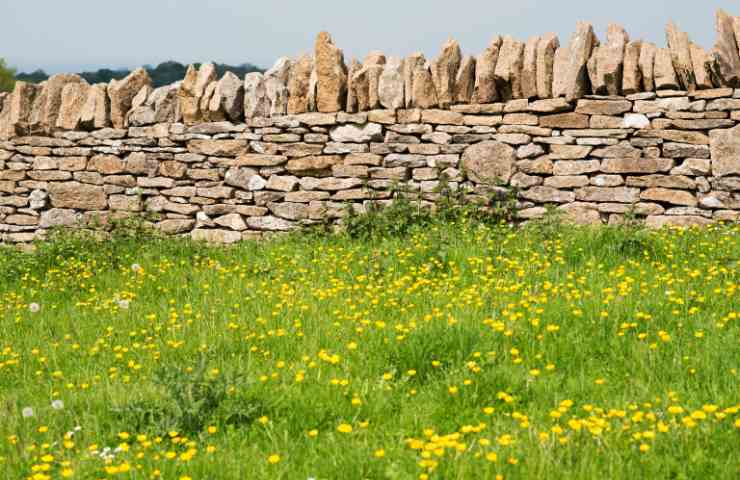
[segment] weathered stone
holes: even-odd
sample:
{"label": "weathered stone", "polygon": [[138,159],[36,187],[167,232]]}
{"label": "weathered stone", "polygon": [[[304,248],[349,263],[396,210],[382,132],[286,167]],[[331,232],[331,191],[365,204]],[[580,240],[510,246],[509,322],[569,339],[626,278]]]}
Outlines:
{"label": "weathered stone", "polygon": [[416,70],[425,66],[426,60],[423,54],[419,53],[412,54],[404,60],[402,69],[404,84],[405,107],[410,109],[413,105],[414,85],[414,75]]}
{"label": "weathered stone", "polygon": [[557,161],[554,163],[553,174],[560,176],[580,175],[599,171],[601,164],[598,160],[575,160],[573,161]]}
{"label": "weathered stone", "polygon": [[288,157],[280,155],[256,154],[242,154],[237,157],[236,162],[230,162],[230,164],[234,166],[255,167],[273,167],[285,164],[288,161]]}
{"label": "weathered stone", "polygon": [[259,173],[255,170],[248,168],[233,167],[226,171],[224,178],[224,184],[240,188],[246,190],[251,190],[249,187],[249,183],[250,179]]}
{"label": "weathered stone", "polygon": [[315,67],[317,75],[317,83],[316,106],[318,111],[324,113],[336,112],[344,109],[347,95],[347,69],[344,63],[344,57],[342,51],[335,46],[330,35],[326,32],[321,32],[318,36],[315,43]]}
{"label": "weathered stone", "polygon": [[[712,89],[715,85],[719,86],[721,82],[720,78],[719,65],[716,57],[711,55],[698,45],[690,43],[690,54],[695,77],[696,87],[700,89]],[[700,96],[694,98],[708,98]]]}
{"label": "weathered stone", "polygon": [[283,203],[273,202],[268,203],[268,207],[271,213],[278,217],[289,220],[302,220],[309,217],[309,207],[303,203],[295,203],[287,202]]}
{"label": "weathered stone", "polygon": [[352,87],[357,104],[357,111],[366,111],[380,107],[380,100],[378,95],[378,91],[380,78],[383,72],[383,65],[364,65],[352,78]]}
{"label": "weathered stone", "polygon": [[625,128],[646,129],[650,127],[650,121],[646,115],[640,114],[632,114],[628,113],[625,114],[620,128]]}
{"label": "weathered stone", "polygon": [[107,198],[104,189],[101,187],[80,183],[72,181],[73,182],[55,183],[49,184],[49,192],[52,206],[56,208],[66,208],[84,210],[104,210],[108,207]]}
{"label": "weathered stone", "polygon": [[65,85],[62,91],[62,101],[58,111],[58,115],[54,127],[66,130],[76,130],[81,127],[81,121],[82,111],[88,98],[89,92],[91,88],[87,82],[82,81],[80,82],[72,82]]}
{"label": "weathered stone", "polygon": [[665,48],[663,49],[657,49],[655,53],[654,72],[655,90],[677,90],[679,86],[678,78],[675,71],[670,50]]}
{"label": "weathered stone", "polygon": [[509,36],[505,36],[503,41],[494,73],[494,78],[497,91],[501,99],[506,100],[522,98],[522,65],[525,45]]}
{"label": "weathered stone", "polygon": [[[356,93],[356,88],[354,84],[354,79],[363,67],[356,58],[353,58],[350,63],[348,70],[347,93],[346,105],[345,110],[349,113],[355,113],[359,111],[357,94]],[[312,82],[313,87],[311,91],[315,90],[316,81]],[[311,78],[316,79],[315,69]],[[340,112],[339,115],[343,115],[344,112]],[[358,123],[364,123],[363,121]],[[315,104],[315,99],[313,103]]]}
{"label": "weathered stone", "polygon": [[500,36],[496,36],[482,54],[477,57],[476,62],[476,68],[474,92],[471,101],[475,104],[487,104],[495,101],[500,98],[496,87],[495,76],[495,72],[499,57],[501,46],[503,41]]}
{"label": "weathered stone", "polygon": [[629,41],[629,37],[623,27],[615,24],[609,24],[607,32],[607,42],[598,50],[597,71],[597,81],[593,86],[594,94],[615,95],[621,95],[622,91],[622,82],[624,66],[625,49]]}
{"label": "weathered stone", "polygon": [[606,188],[602,187],[589,186],[576,190],[575,194],[578,201],[597,202],[635,203],[640,200],[640,191],[638,188],[620,187]]}
{"label": "weathered stone", "polygon": [[577,102],[576,113],[595,115],[619,115],[632,110],[632,102],[624,100],[596,100],[582,99]]}
{"label": "weathered stone", "polygon": [[39,227],[47,229],[49,228],[62,226],[69,227],[74,226],[80,223],[81,218],[80,214],[71,209],[52,208],[48,210],[41,212]]}
{"label": "weathered stone", "polygon": [[414,68],[412,76],[411,107],[426,109],[438,106],[437,94],[432,77],[429,66],[425,65],[426,66]]}
{"label": "weathered stone", "polygon": [[704,133],[692,131],[672,130],[651,130],[650,129],[637,131],[635,135],[642,138],[659,138],[666,141],[690,144],[699,145],[708,145],[710,142],[710,138]]}
{"label": "weathered stone", "polygon": [[673,66],[677,77],[679,86],[684,90],[693,91],[697,88],[694,66],[692,60],[690,42],[688,34],[679,30],[673,22],[670,22],[666,29],[666,33],[668,48],[670,52]]}
{"label": "weathered stone", "polygon": [[523,98],[535,98],[538,96],[537,83],[537,58],[539,45],[541,40],[540,37],[532,37],[526,42],[523,53],[521,80],[521,94]]}
{"label": "weathered stone", "polygon": [[311,108],[310,99],[315,93],[310,91],[311,85],[311,76],[314,69],[314,63],[313,58],[309,55],[303,55],[297,61],[293,62],[290,69],[287,87],[288,89],[288,97],[287,114],[299,114],[309,112]]}
{"label": "weathered stone", "polygon": [[287,220],[273,216],[264,216],[262,217],[251,217],[247,219],[247,223],[250,229],[269,231],[289,231],[295,229],[295,224]]}
{"label": "weathered stone", "polygon": [[88,163],[88,170],[96,171],[106,175],[113,175],[124,171],[124,162],[119,157],[112,155],[97,155],[92,157]]}
{"label": "weathered stone", "polygon": [[569,145],[550,145],[550,158],[554,160],[564,160],[581,159],[587,157],[594,148],[589,146]]}
{"label": "weathered stone", "polygon": [[664,143],[663,148],[663,156],[670,158],[710,158],[710,148],[706,145],[699,145],[680,143]]}
{"label": "weathered stone", "polygon": [[540,127],[576,129],[583,129],[589,127],[589,119],[588,115],[570,112],[571,113],[564,113],[542,116],[539,120]]}
{"label": "weathered stone", "polygon": [[378,95],[380,103],[384,108],[391,110],[399,109],[405,107],[404,94],[404,89],[403,66],[401,60],[391,58],[385,66],[379,79],[378,90]]}
{"label": "weathered stone", "polygon": [[509,184],[514,187],[521,189],[529,188],[537,185],[541,185],[543,181],[541,177],[529,175],[521,172],[516,172],[511,178]]}
{"label": "weathered stone", "polygon": [[110,101],[110,108],[111,122],[114,128],[123,128],[126,124],[126,116],[132,105],[132,101],[142,88],[146,86],[151,86],[151,80],[145,69],[139,68],[134,71],[122,80],[112,80],[108,86],[108,94]]}
{"label": "weathered stone", "polygon": [[571,38],[568,49],[569,55],[567,71],[565,75],[565,96],[568,101],[576,100],[588,94],[589,86],[589,82],[587,70],[587,63],[591,55],[593,48],[596,44],[596,38],[591,24],[584,22],[578,22],[576,30]]}
{"label": "weathered stone", "polygon": [[43,87],[25,82],[16,80],[13,91],[4,101],[4,105],[0,119],[0,139],[5,139],[20,135],[26,135],[30,133],[31,127],[31,119],[34,102],[37,96],[41,91]]}
{"label": "weathered stone", "polygon": [[555,96],[553,92],[554,73],[555,53],[560,45],[558,37],[553,33],[549,33],[541,37],[537,46],[536,71],[536,76],[537,94],[540,99],[548,99]]}
{"label": "weathered stone", "polygon": [[584,175],[577,175],[575,176],[555,176],[546,178],[544,181],[544,186],[560,189],[566,189],[582,187],[589,185],[589,178]]}
{"label": "weathered stone", "polygon": [[607,158],[602,162],[601,171],[605,173],[614,173],[618,174],[625,173],[649,173],[668,172],[673,166],[673,162],[671,159],[651,158]]}
{"label": "weathered stone", "polygon": [[640,67],[640,59],[642,48],[642,41],[631,41],[625,46],[622,82],[622,91],[624,95],[630,95],[643,91],[643,82],[642,73]]}
{"label": "weathered stone", "polygon": [[270,99],[268,98],[263,74],[254,72],[246,75],[244,85],[245,92],[244,97],[244,115],[247,120],[255,118],[265,118],[270,116],[271,104]]}
{"label": "weathered stone", "polygon": [[422,122],[427,123],[445,125],[462,125],[464,122],[464,116],[459,113],[446,110],[439,110],[436,109],[432,110],[426,110],[422,111]]}
{"label": "weathered stone", "polygon": [[184,233],[191,231],[195,225],[195,221],[190,219],[167,219],[159,222],[154,226],[163,233],[173,235]]}
{"label": "weathered stone", "polygon": [[191,236],[192,240],[197,241],[218,244],[231,244],[239,242],[241,239],[241,235],[238,231],[214,229],[206,229],[198,228],[191,231]]}
{"label": "weathered stone", "polygon": [[440,54],[432,63],[431,67],[432,79],[436,89],[438,105],[443,108],[449,107],[455,100],[455,83],[462,59],[461,51],[458,43],[450,38],[444,45]]}
{"label": "weathered stone", "polygon": [[564,222],[579,225],[594,225],[603,223],[598,209],[595,204],[589,203],[576,202],[559,206],[558,210],[565,213]]}
{"label": "weathered stone", "polygon": [[214,119],[223,116],[231,121],[236,122],[242,119],[244,110],[244,89],[243,82],[236,75],[231,72],[226,72],[222,78],[217,82],[208,106],[209,118]]}
{"label": "weathered stone", "polygon": [[29,126],[32,133],[40,133],[51,134],[57,127],[58,118],[65,96],[63,90],[68,84],[81,83],[85,81],[77,75],[63,74],[52,75],[52,76],[44,82],[43,86],[34,100],[33,107],[29,121]]}
{"label": "weathered stone", "polygon": [[657,187],[647,189],[640,194],[640,198],[643,200],[655,201],[677,205],[695,206],[699,204],[697,200],[691,193],[681,190],[675,190]]}
{"label": "weathered stone", "polygon": [[[95,84],[90,87],[87,92],[87,97],[80,113],[79,117],[79,127],[87,130],[98,129],[103,129],[110,126],[110,101],[108,97],[106,84]],[[157,119],[155,111],[155,121]]]}
{"label": "weathered stone", "polygon": [[201,108],[202,99],[209,84],[216,80],[216,75],[215,66],[209,62],[201,66],[199,70],[193,65],[189,65],[184,79],[182,82],[178,91],[178,98],[179,108],[182,114],[184,122],[189,125],[203,121],[204,117]]}
{"label": "weathered stone", "polygon": [[379,155],[370,153],[352,153],[345,158],[344,163],[347,165],[356,165],[377,166],[382,164],[383,157]]}
{"label": "weathered stone", "polygon": [[520,196],[525,199],[540,203],[569,203],[575,201],[576,197],[574,193],[570,191],[566,191],[544,186],[536,186],[521,192]]}
{"label": "weathered stone", "polygon": [[649,92],[655,91],[655,59],[657,52],[657,48],[654,44],[647,42],[643,42],[640,51],[639,66],[642,79],[643,90]]}
{"label": "weathered stone", "polygon": [[732,129],[722,130],[714,130],[710,132],[711,146],[711,162],[712,172],[715,177],[722,177],[730,175],[740,175],[740,125]]}
{"label": "weathered stone", "polygon": [[561,46],[556,49],[553,62],[553,74],[552,97],[565,97],[566,95],[568,82],[568,70],[570,59],[570,50],[568,46]]}
{"label": "weathered stone", "polygon": [[291,160],[287,163],[286,167],[288,171],[296,173],[307,172],[311,172],[331,169],[331,167],[342,163],[342,155],[323,155],[321,156],[310,156]]}
{"label": "weathered stone", "polygon": [[673,189],[684,189],[691,190],[696,189],[696,181],[688,177],[671,173],[670,175],[647,175],[635,177],[630,175],[626,180],[626,185],[635,187],[648,188],[659,187]]}
{"label": "weathered stone", "polygon": [[468,177],[476,183],[493,185],[499,182],[508,182],[514,172],[514,165],[516,161],[516,151],[511,147],[503,143],[497,142],[489,141],[473,145],[467,148],[462,156],[462,162],[463,168]]}
{"label": "weathered stone", "polygon": [[724,86],[736,88],[740,88],[740,53],[738,47],[738,42],[735,36],[734,29],[734,19],[720,8],[716,15],[716,23],[717,39],[713,52],[719,63],[720,86]]}
{"label": "weathered stone", "polygon": [[269,106],[269,111],[271,116],[279,116],[287,114],[288,100],[288,81],[291,68],[291,59],[284,57],[277,60],[274,66],[264,74],[264,83],[265,93]]}
{"label": "weathered stone", "polygon": [[188,152],[210,156],[225,157],[235,157],[245,152],[247,148],[246,142],[242,140],[204,140],[199,139],[188,142]]}
{"label": "weathered stone", "polygon": [[362,143],[382,140],[382,126],[374,123],[369,123],[361,127],[354,125],[345,125],[333,128],[330,133],[332,140],[336,142],[357,143]]}
{"label": "weathered stone", "polygon": [[476,59],[470,55],[463,58],[463,59],[455,80],[455,92],[454,99],[456,103],[465,104],[469,104],[473,98],[475,87]]}

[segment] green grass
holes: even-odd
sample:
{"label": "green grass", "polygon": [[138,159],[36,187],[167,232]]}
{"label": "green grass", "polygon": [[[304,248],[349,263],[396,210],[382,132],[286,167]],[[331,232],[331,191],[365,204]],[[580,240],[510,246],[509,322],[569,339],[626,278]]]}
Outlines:
{"label": "green grass", "polygon": [[217,479],[492,478],[737,478],[740,473],[739,304],[740,226],[652,231],[627,228],[538,225],[520,228],[432,222],[396,238],[353,239],[348,236],[294,235],[264,243],[216,249],[179,240],[131,236],[99,241],[66,236],[42,245],[32,255],[0,247],[0,477],[5,478],[116,478]]}

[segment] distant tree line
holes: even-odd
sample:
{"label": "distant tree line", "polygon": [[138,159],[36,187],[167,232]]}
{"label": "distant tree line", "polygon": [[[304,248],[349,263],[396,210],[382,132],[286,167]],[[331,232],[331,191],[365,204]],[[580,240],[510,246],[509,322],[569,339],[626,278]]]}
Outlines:
{"label": "distant tree line", "polygon": [[[148,72],[155,88],[183,80],[188,66],[175,61],[167,61],[155,66],[147,65],[143,66]],[[113,70],[105,68],[94,71],[78,73],[90,84],[101,83],[108,83],[112,80],[122,79],[131,72],[127,69],[119,69]],[[264,70],[250,63],[241,64],[237,66],[215,63],[216,68],[219,78],[228,71],[233,73],[240,77],[252,72],[264,72]],[[34,83],[39,83],[49,78],[49,74],[40,69],[30,73],[19,73],[14,77],[18,80]],[[199,67],[200,63],[195,65]]]}

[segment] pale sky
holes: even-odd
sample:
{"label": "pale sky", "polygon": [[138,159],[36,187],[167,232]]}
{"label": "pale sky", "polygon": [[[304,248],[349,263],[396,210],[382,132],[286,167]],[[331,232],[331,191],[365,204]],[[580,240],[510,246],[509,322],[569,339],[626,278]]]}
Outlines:
{"label": "pale sky", "polygon": [[578,20],[592,21],[600,39],[604,38],[607,25],[612,22],[624,25],[632,39],[643,39],[665,45],[664,27],[671,19],[697,43],[706,48],[714,44],[714,12],[721,7],[733,15],[740,15],[740,2],[736,0],[538,0],[364,0],[27,0],[0,0],[0,55],[21,72],[42,68],[51,73],[108,67],[135,67],[172,59],[183,63],[213,61],[234,64],[249,62],[267,68],[280,56],[294,56],[311,50],[315,35],[322,30],[328,30],[347,58],[361,57],[373,50],[381,50],[387,55],[403,56],[419,50],[432,58],[448,37],[457,38],[466,54],[479,54],[495,34],[509,34],[522,40],[553,31],[566,43]]}

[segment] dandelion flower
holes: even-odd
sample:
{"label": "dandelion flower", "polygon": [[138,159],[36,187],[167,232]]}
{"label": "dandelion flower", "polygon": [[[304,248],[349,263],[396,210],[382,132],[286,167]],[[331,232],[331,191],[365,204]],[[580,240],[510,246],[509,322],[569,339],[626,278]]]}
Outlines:
{"label": "dandelion flower", "polygon": [[344,424],[340,424],[337,428],[337,431],[341,433],[350,433],[353,431],[353,427],[351,425],[343,423]]}
{"label": "dandelion flower", "polygon": [[267,460],[269,464],[276,464],[280,462],[281,458],[280,456],[276,454],[271,454],[273,455],[268,456]]}

